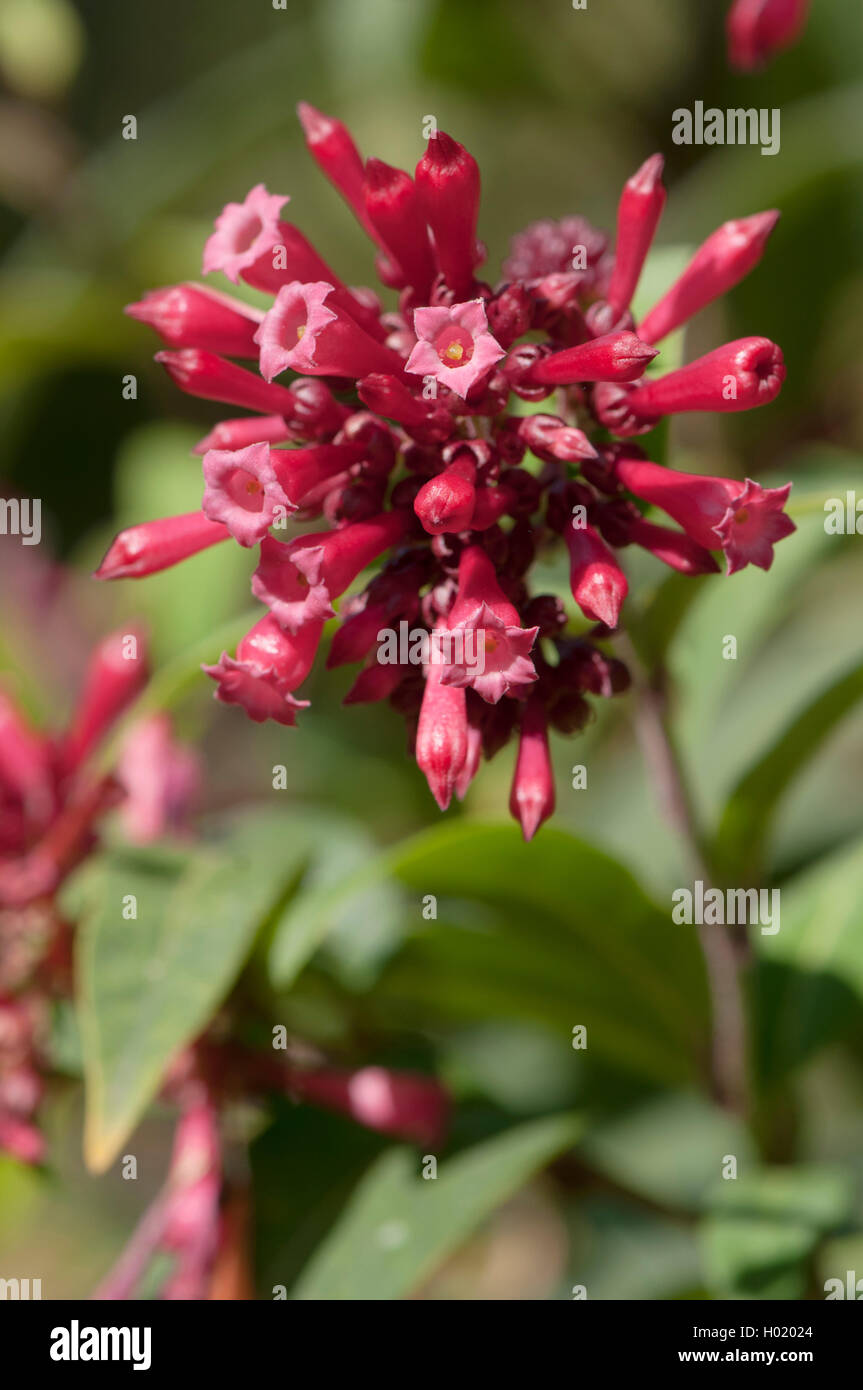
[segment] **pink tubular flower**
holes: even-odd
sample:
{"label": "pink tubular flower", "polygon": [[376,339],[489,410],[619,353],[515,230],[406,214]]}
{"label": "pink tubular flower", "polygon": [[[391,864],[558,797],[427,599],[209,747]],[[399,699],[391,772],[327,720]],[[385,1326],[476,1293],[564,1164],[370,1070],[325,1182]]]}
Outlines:
{"label": "pink tubular flower", "polygon": [[306,623],[333,617],[332,601],[340,595],[366,566],[403,536],[406,518],[400,513],[391,511],[336,531],[303,535],[288,543],[266,538],[261,545],[261,559],[252,581],[252,593],[268,606],[279,623],[295,634]]}
{"label": "pink tubular flower", "polygon": [[458,297],[468,294],[473,284],[473,270],[478,261],[476,235],[480,195],[480,173],[475,160],[462,145],[442,131],[429,138],[427,149],[416,167],[415,177],[427,220],[433,232],[438,266],[449,289]]}
{"label": "pink tubular flower", "polygon": [[278,225],[278,240],[252,265],[243,271],[243,279],[255,288],[274,295],[285,285],[299,281],[303,283],[324,281],[332,285],[331,304],[342,308],[376,338],[383,338],[379,322],[379,308],[364,302],[348,289],[314,247],[293,224],[281,221]]}
{"label": "pink tubular flower", "polygon": [[541,698],[530,695],[524,705],[520,725],[519,748],[512,784],[509,807],[511,813],[521,826],[524,839],[529,842],[543,822],[551,816],[555,807],[555,795],[554,778],[549,749],[546,712]]}
{"label": "pink tubular flower", "polygon": [[[448,618],[449,635],[460,639],[461,652],[452,654],[441,675],[442,685],[470,686],[488,703],[495,704],[505,695],[521,695],[538,677],[529,654],[539,631],[538,626],[526,629],[520,625],[518,612],[501,591],[491,559],[479,545],[464,548],[459,564],[457,597]],[[477,641],[469,651],[465,635],[470,632],[476,634]]]}
{"label": "pink tubular flower", "polygon": [[646,460],[622,458],[616,463],[616,474],[635,495],[663,510],[675,520],[697,544],[707,549],[723,548],[727,561],[727,571],[730,575],[751,563],[766,570],[773,562],[773,545],[797,529],[783,510],[792,485],[767,490],[748,478],[744,483],[733,479],[689,474],[664,468]]}
{"label": "pink tubular flower", "polygon": [[409,1072],[399,1072],[375,1066],[369,1066],[353,1072],[334,1068],[292,1068],[288,1075],[288,1090],[297,1098],[348,1116],[367,1128],[425,1146],[440,1145],[444,1140],[449,1113],[449,1100],[446,1091],[432,1078]]}
{"label": "pink tubular flower", "polygon": [[552,385],[599,381],[632,381],[641,376],[649,363],[657,354],[657,350],[641,340],[633,333],[625,331],[598,337],[589,342],[540,358],[528,371],[526,380],[539,384]]}
{"label": "pink tubular flower", "polygon": [[734,0],[726,20],[729,59],[733,67],[745,71],[751,71],[763,66],[776,54],[793,44],[799,38],[807,21],[810,0]]}
{"label": "pink tubular flower", "polygon": [[569,523],[563,532],[570,557],[570,583],[573,596],[585,616],[612,629],[617,626],[622,604],[628,590],[628,583],[612,552],[601,539],[594,528],[588,524],[578,528]]}
{"label": "pink tubular flower", "polygon": [[417,341],[405,366],[406,372],[432,377],[464,399],[470,390],[505,354],[488,329],[487,315],[482,301],[476,300],[449,306],[417,308],[414,312],[413,319]]}
{"label": "pink tubular flower", "polygon": [[768,239],[780,216],[778,211],[773,210],[724,223],[703,243],[681,276],[648,314],[638,329],[639,337],[650,344],[658,342],[745,278],[761,259]]}
{"label": "pink tubular flower", "polygon": [[140,633],[133,629],[127,632],[115,632],[103,640],[96,648],[91,658],[82,694],[70,728],[62,744],[62,759],[66,771],[73,771],[101,739],[116,719],[138,694],[147,678],[146,646]]}
{"label": "pink tubular flower", "polygon": [[280,484],[271,459],[272,451],[266,443],[256,443],[235,451],[209,450],[203,461],[205,488],[202,504],[203,513],[211,522],[222,522],[236,541],[244,547],[251,547],[262,540],[277,518],[297,508],[288,499]]}
{"label": "pink tubular flower", "polygon": [[320,621],[309,621],[293,635],[285,632],[270,614],[256,624],[238,645],[235,659],[223,652],[218,664],[201,668],[219,684],[214,696],[223,703],[241,705],[252,720],[262,722],[270,718],[283,725],[295,726],[297,709],[308,707],[309,702],[296,700],[292,693],[306,678],[314,660],[323,627]]}
{"label": "pink tubular flower", "polygon": [[614,313],[619,315],[628,308],[638,283],[643,265],[649,250],[666,201],[666,193],[662,183],[664,160],[663,155],[655,154],[646,160],[625,185],[618,209],[617,234],[614,265],[606,297]]}
{"label": "pink tubular flower", "polygon": [[441,810],[447,810],[468,752],[468,732],[465,689],[442,682],[446,667],[432,663],[425,669],[425,681],[416,739],[416,759],[419,767],[426,777],[430,789]]}
{"label": "pink tubular flower", "polygon": [[186,283],[149,292],[139,302],[127,305],[125,311],[129,316],[152,326],[163,340],[172,348],[204,347],[210,351],[228,356],[255,357],[257,353],[254,334],[263,316],[261,312],[227,295],[190,283]]}
{"label": "pink tubular flower", "polygon": [[278,240],[279,214],[289,197],[269,194],[263,184],[258,184],[251,190],[242,203],[228,203],[215,221],[215,230],[205,245],[203,259],[203,274],[221,270],[233,283],[237,283],[242,271],[250,266]]}
{"label": "pink tubular flower", "polygon": [[199,511],[140,524],[118,533],[94,575],[100,579],[138,578],[162,571],[201,551],[227,539],[230,534],[226,526],[209,520]]}
{"label": "pink tubular flower", "polygon": [[402,361],[396,354],[369,336],[351,317],[332,301],[333,286],[323,281],[307,284],[297,281],[281,287],[273,307],[266,315],[256,334],[256,341],[260,347],[260,369],[267,382],[289,368],[311,375],[330,375],[360,377],[376,371],[401,375]]}
{"label": "pink tubular flower", "polygon": [[166,715],[152,715],[135,723],[124,740],[117,767],[117,778],[126,793],[120,812],[126,837],[133,843],[147,844],[182,825],[197,794],[201,778],[200,763],[192,750],[177,742],[173,735],[170,718]]}

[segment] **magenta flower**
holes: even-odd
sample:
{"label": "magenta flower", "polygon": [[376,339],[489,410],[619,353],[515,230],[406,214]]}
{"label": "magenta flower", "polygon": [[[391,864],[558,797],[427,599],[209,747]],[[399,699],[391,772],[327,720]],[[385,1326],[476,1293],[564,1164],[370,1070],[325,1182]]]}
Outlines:
{"label": "magenta flower", "polygon": [[401,537],[406,522],[400,513],[390,512],[335,532],[304,535],[287,544],[268,537],[261,546],[261,560],[252,582],[252,590],[255,596],[268,605],[276,619],[291,632],[297,633],[305,624],[334,617],[332,602],[341,594],[363,569]]}
{"label": "magenta flower", "polygon": [[269,194],[262,183],[252,188],[242,203],[228,203],[215,222],[215,231],[205,243],[202,272],[222,271],[233,283],[237,283],[242,271],[250,266],[279,240],[279,216],[282,208],[289,200],[287,196]]}
{"label": "magenta flower", "polygon": [[636,496],[659,507],[680,524],[693,541],[708,550],[721,547],[726,556],[728,573],[732,574],[750,563],[766,570],[772,565],[774,544],[797,529],[783,510],[791,488],[791,483],[779,488],[765,489],[748,478],[742,483],[733,479],[689,474],[664,468],[645,460],[622,457],[616,464],[617,475]]}
{"label": "magenta flower", "polygon": [[[157,330],[168,346],[157,357],[181,391],[226,406],[225,417],[196,447],[205,457],[206,494],[200,515],[145,523],[117,536],[98,572],[104,578],[150,574],[226,538],[261,547],[251,591],[269,610],[267,654],[249,638],[211,669],[222,698],[245,706],[253,717],[293,722],[297,670],[306,674],[324,622],[338,620],[326,664],[361,663],[344,702],[385,701],[405,720],[409,743],[440,807],[466,792],[479,766],[518,735],[523,751],[511,808],[529,836],[553,807],[547,733],[576,734],[590,718],[592,700],[622,693],[626,669],[603,649],[624,617],[627,579],[617,553],[632,545],[685,576],[715,571],[714,549],[725,548],[729,568],[769,563],[773,544],[792,529],[782,510],[786,490],[700,478],[663,469],[662,504],[680,527],[656,525],[637,504],[652,484],[626,440],[681,412],[739,412],[770,403],[780,391],[786,370],[778,345],[755,335],[726,344],[674,371],[662,372],[657,344],[757,266],[776,220],[775,211],[729,221],[708,237],[678,280],[635,328],[630,308],[666,201],[662,155],[651,155],[628,181],[619,200],[616,243],[578,215],[533,222],[515,238],[498,280],[477,278],[487,250],[479,239],[480,177],[474,157],[447,133],[433,134],[412,175],[377,158],[365,160],[343,123],[302,103],[299,113],[309,151],[371,240],[370,257],[384,290],[347,285],[263,188],[224,211],[207,251],[207,266],[225,268],[274,300],[259,322],[237,302],[187,286],[162,289],[130,309]],[[567,545],[573,598],[593,631],[568,633],[566,611],[555,596],[535,592],[534,561]],[[270,527],[318,519],[316,529],[276,539]],[[428,644],[444,637],[452,644],[440,662]],[[779,5],[760,6],[777,33]]]}
{"label": "magenta flower", "polygon": [[446,307],[416,309],[412,318],[417,340],[404,369],[413,374],[432,377],[464,399],[472,387],[506,354],[490,332],[485,308],[479,299]]}
{"label": "magenta flower", "polygon": [[266,443],[257,443],[235,451],[209,450],[203,461],[205,487],[202,503],[203,514],[211,521],[223,523],[235,540],[244,547],[251,547],[263,539],[276,519],[296,509],[296,505],[290,502],[280,484],[271,459],[272,452]]}
{"label": "magenta flower", "polygon": [[284,631],[269,613],[255,625],[238,644],[236,659],[223,652],[218,664],[201,667],[217,683],[216,698],[223,703],[241,706],[256,723],[270,718],[289,727],[295,726],[297,710],[308,707],[309,702],[295,699],[292,693],[306,678],[316,655],[323,623],[310,621],[293,635]]}
{"label": "magenta flower", "polygon": [[396,354],[373,339],[332,300],[333,286],[325,282],[306,284],[296,281],[280,288],[273,308],[265,316],[254,338],[260,347],[260,367],[265,380],[270,381],[288,368],[311,375],[337,375],[360,377],[375,372],[402,372],[402,363]]}
{"label": "magenta flower", "polygon": [[[487,702],[494,705],[505,695],[521,696],[538,677],[530,653],[539,630],[537,626],[525,629],[520,625],[518,612],[501,591],[491,559],[480,546],[469,546],[462,551],[458,574],[458,591],[448,618],[448,636],[460,641],[446,643],[449,649],[455,648],[441,675],[441,684],[472,688]],[[467,633],[475,634],[475,641],[467,642]]]}

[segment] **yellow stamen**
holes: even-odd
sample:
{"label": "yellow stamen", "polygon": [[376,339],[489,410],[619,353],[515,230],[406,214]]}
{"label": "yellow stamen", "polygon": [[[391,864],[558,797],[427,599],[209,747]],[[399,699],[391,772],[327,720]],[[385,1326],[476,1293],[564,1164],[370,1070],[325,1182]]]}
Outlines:
{"label": "yellow stamen", "polygon": [[446,348],[444,356],[451,362],[459,362],[464,355],[464,348],[459,342],[454,341]]}
{"label": "yellow stamen", "polygon": [[306,325],[300,325],[296,331],[298,340],[302,338],[306,330]]}

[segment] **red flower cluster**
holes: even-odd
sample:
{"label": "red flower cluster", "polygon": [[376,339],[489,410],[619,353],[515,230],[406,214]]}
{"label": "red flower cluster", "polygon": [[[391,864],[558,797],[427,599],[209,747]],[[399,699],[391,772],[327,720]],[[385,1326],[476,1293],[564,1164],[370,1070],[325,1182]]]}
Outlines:
{"label": "red flower cluster", "polygon": [[[226,205],[205,247],[204,266],[274,296],[267,312],[193,284],[153,291],[127,311],[154,327],[168,347],[156,356],[182,391],[252,412],[220,423],[199,445],[205,484],[201,512],[136,525],[117,536],[98,572],[101,578],[143,577],[229,538],[260,553],[251,588],[268,610],[230,656],[207,668],[222,701],[242,705],[252,718],[292,725],[307,702],[297,698],[336,603],[371,565],[380,565],[370,582],[342,602],[327,664],[364,663],[345,702],[388,700],[406,719],[420,765],[441,808],[465,793],[483,755],[492,757],[517,729],[521,740],[510,805],[528,839],[554,807],[547,729],[577,732],[589,717],[588,695],[611,696],[627,686],[626,669],[597,646],[617,625],[628,584],[616,552],[632,543],[685,575],[717,570],[712,551],[724,551],[730,573],[750,563],[769,568],[773,543],[794,529],[782,510],[789,488],[763,490],[756,482],[675,473],[648,461],[631,440],[677,412],[746,410],[773,400],[785,378],[781,351],[764,337],[740,339],[666,375],[644,376],[664,337],[741,280],[757,264],[778,214],[769,212],[726,223],[708,238],[677,282],[636,328],[629,307],[665,203],[661,155],[649,158],[623,188],[613,253],[604,235],[578,217],[535,223],[519,236],[495,286],[476,277],[486,251],[476,237],[481,188],[477,164],[465,148],[442,131],[433,135],[413,175],[361,156],[344,125],[302,104],[300,114],[310,152],[376,244],[378,276],[398,294],[398,309],[384,309],[374,291],[347,287],[282,212],[287,199],[256,185],[243,202]],[[561,537],[569,552],[572,595],[593,628],[587,637],[571,638],[560,599],[530,592],[530,567]],[[283,540],[273,532],[322,516],[327,526]],[[642,503],[661,508],[679,528],[647,520]],[[254,359],[256,372],[229,359]]]}

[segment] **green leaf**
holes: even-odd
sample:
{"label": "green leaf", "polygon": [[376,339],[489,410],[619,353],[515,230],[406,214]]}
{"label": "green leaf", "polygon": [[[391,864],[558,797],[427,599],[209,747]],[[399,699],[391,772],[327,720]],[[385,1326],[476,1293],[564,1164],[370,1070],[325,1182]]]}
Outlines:
{"label": "green leaf", "polygon": [[[403,844],[388,856],[388,870],[413,894],[417,935],[396,957],[380,983],[379,997],[410,1018],[418,1010],[428,1018],[465,1021],[500,1018],[540,1024],[568,1048],[575,1025],[587,1026],[589,1054],[662,1082],[693,1081],[705,1034],[708,1011],[701,958],[693,935],[672,925],[669,914],[652,903],[621,864],[571,836],[547,827],[534,843],[526,846],[514,827],[477,824],[444,825]],[[429,895],[437,898],[437,920],[423,924],[422,903]]]}
{"label": "green leaf", "polygon": [[741,1165],[749,1163],[754,1156],[752,1141],[743,1123],[696,1094],[665,1094],[590,1130],[580,1147],[579,1155],[586,1163],[628,1191],[675,1211],[699,1211],[720,1174],[725,1155],[734,1154]]}
{"label": "green leaf", "polygon": [[273,983],[282,990],[290,986],[314,950],[327,938],[334,965],[343,982],[355,986],[369,983],[382,956],[392,947],[399,933],[400,897],[397,887],[383,871],[372,837],[360,826],[344,817],[324,816],[318,820],[318,835],[310,835],[309,862],[300,890],[284,910],[271,936],[267,962]]}
{"label": "green leaf", "polygon": [[483,1220],[543,1166],[577,1140],[582,1122],[570,1115],[559,1115],[520,1126],[439,1164],[437,1179],[422,1178],[420,1156],[404,1148],[388,1150],[373,1166],[360,1185],[344,1215],[305,1269],[291,1296],[300,1300],[400,1299],[411,1295],[434,1270],[473,1233]]}
{"label": "green leaf", "polygon": [[743,884],[759,879],[765,846],[773,817],[782,794],[807,762],[812,758],[840,720],[863,696],[863,665],[861,661],[843,677],[832,683],[804,708],[765,754],[738,783],[725,806],[715,846],[715,856],[722,869]]}
{"label": "green leaf", "polygon": [[863,994],[863,842],[819,862],[816,867],[790,880],[781,890],[781,929],[774,935],[757,934],[758,968],[756,975],[759,1067],[765,1082],[773,1082],[840,1035],[858,1015]]}
{"label": "green leaf", "polygon": [[851,1188],[845,1175],[812,1165],[793,1169],[765,1169],[749,1177],[723,1182],[716,1194],[713,1209],[702,1225],[702,1245],[708,1285],[716,1298],[752,1299],[800,1299],[806,1294],[807,1262],[823,1236],[843,1225],[850,1212]]}
{"label": "green leaf", "polygon": [[[217,846],[199,846],[187,855],[164,850],[118,851],[106,856],[99,875],[98,901],[84,921],[78,940],[79,1015],[84,1051],[86,1091],[85,1154],[90,1168],[102,1172],[110,1163],[157,1090],[166,1065],[208,1023],[232,985],[258,932],[296,879],[306,852],[305,840],[286,817],[249,817]],[[130,895],[135,895],[137,916],[129,921],[122,916]]]}

